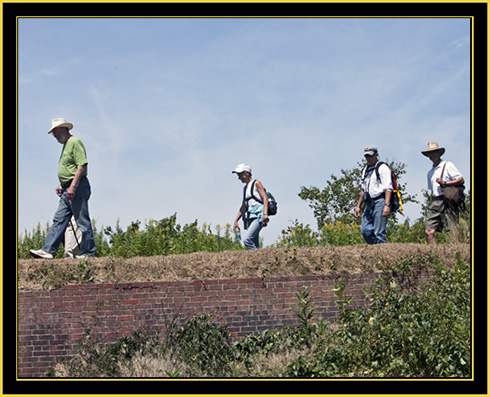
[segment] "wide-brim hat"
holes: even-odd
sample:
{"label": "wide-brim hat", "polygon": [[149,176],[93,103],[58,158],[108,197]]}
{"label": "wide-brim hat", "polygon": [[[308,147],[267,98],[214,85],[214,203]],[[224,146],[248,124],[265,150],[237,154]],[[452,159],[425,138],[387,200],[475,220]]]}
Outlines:
{"label": "wide-brim hat", "polygon": [[65,127],[69,129],[67,130],[71,130],[73,128],[73,124],[66,121],[65,119],[61,118],[53,118],[51,124],[51,128],[48,132],[48,134],[52,133],[52,130],[58,127]]}
{"label": "wide-brim hat", "polygon": [[244,163],[236,166],[235,170],[232,171],[232,173],[238,173],[236,174],[246,171],[250,173],[252,172],[252,170],[250,166],[248,164]]}
{"label": "wide-brim hat", "polygon": [[437,142],[429,142],[426,150],[421,152],[424,156],[428,156],[430,154],[428,153],[436,152],[440,152],[441,157],[445,152],[445,148],[439,146]]}

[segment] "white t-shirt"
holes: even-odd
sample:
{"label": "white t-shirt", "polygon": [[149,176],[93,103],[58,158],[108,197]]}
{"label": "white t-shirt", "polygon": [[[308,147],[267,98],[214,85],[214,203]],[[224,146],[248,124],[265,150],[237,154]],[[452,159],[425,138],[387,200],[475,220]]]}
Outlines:
{"label": "white t-shirt", "polygon": [[362,181],[362,191],[369,193],[371,198],[375,198],[379,196],[388,190],[393,191],[393,188],[391,176],[391,171],[387,164],[383,164],[378,168],[380,180],[378,180],[375,170],[375,166],[371,167],[368,166],[366,170],[366,174]]}
{"label": "white t-shirt", "polygon": [[441,178],[441,174],[445,163],[446,165],[442,179],[444,182],[451,181],[461,178],[462,176],[454,164],[448,161],[444,161],[441,159],[440,163],[435,167],[430,170],[427,175],[428,189],[434,197],[440,196],[443,194],[441,186],[436,181],[437,178]]}

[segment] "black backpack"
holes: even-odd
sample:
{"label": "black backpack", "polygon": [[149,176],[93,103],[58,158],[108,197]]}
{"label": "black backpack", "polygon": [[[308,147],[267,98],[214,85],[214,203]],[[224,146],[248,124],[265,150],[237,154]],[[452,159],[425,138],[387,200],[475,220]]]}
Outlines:
{"label": "black backpack", "polygon": [[[277,206],[278,208],[277,202],[272,194],[265,189],[268,199],[268,216],[272,216],[277,214]],[[253,198],[257,201],[263,204],[262,198],[260,197],[256,197],[253,193],[256,180],[255,179],[252,183],[251,190],[252,198]],[[246,200],[245,196],[246,198],[246,194],[247,184],[244,188],[243,198],[245,202]]]}
{"label": "black backpack", "polygon": [[[398,211],[403,215],[402,201],[400,192],[397,185],[396,176],[394,172],[390,168],[393,190],[391,197],[390,204],[391,211],[394,212]],[[379,167],[384,164],[387,165],[385,162],[379,161],[375,167],[375,171],[377,179],[380,183]],[[366,172],[368,167],[366,166],[362,173],[362,179],[364,180],[366,176]]]}

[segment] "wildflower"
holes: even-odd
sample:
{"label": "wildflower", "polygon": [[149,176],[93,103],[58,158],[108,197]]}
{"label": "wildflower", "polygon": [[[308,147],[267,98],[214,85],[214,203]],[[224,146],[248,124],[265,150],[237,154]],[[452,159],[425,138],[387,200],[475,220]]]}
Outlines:
{"label": "wildflower", "polygon": [[374,317],[370,317],[368,322],[371,323],[374,321]]}
{"label": "wildflower", "polygon": [[389,307],[390,305],[390,303],[388,302],[386,302],[386,307]]}
{"label": "wildflower", "polygon": [[410,328],[413,328],[413,322],[410,322]]}

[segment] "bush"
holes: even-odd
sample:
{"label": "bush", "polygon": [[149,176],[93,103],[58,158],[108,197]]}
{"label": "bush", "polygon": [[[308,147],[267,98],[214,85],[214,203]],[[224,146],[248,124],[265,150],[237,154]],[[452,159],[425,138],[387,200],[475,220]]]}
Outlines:
{"label": "bush", "polygon": [[209,376],[213,377],[226,376],[230,371],[230,362],[233,356],[233,350],[228,338],[227,326],[218,324],[212,322],[213,314],[200,314],[202,315],[192,317],[181,326],[177,326],[174,321],[167,331],[167,340],[162,349],[170,354],[179,361],[186,364],[191,370],[188,376]]}
{"label": "bush", "polygon": [[[295,246],[306,247],[325,246],[329,245],[340,246],[362,244],[366,243],[360,232],[360,225],[353,223],[348,224],[337,221],[333,223],[327,223],[318,231],[313,231],[308,223],[305,225],[295,220],[293,226],[288,226],[286,230],[282,230],[281,235],[274,246],[279,247],[288,247]],[[426,244],[425,227],[425,220],[421,218],[411,225],[408,219],[403,224],[389,223],[387,227],[387,241],[390,243],[413,243]],[[436,233],[436,238],[439,243],[469,243],[471,239],[471,233],[470,222],[467,215],[463,215],[457,224],[453,226],[450,232]]]}
{"label": "bush", "polygon": [[[341,305],[337,323],[338,331],[325,337],[314,353],[314,360],[307,361],[303,357],[290,364],[288,376],[356,377],[471,377],[470,355],[471,325],[470,319],[471,291],[469,266],[458,257],[458,264],[452,269],[448,269],[436,258],[427,255],[397,262],[391,267],[382,269],[383,273],[370,293],[366,292],[368,306],[355,308]],[[420,272],[429,268],[434,273],[427,281],[421,281]]]}
{"label": "bush", "polygon": [[103,231],[109,239],[110,255],[117,257],[151,256],[158,255],[181,254],[204,251],[215,252],[242,248],[240,244],[233,241],[230,224],[224,228],[224,236],[221,236],[222,227],[216,226],[217,234],[213,234],[210,227],[206,223],[199,229],[197,225],[197,220],[193,223],[182,226],[176,223],[176,214],[158,221],[149,220],[144,230],[140,230],[140,221],[132,222],[124,232],[117,222],[114,232],[110,226]]}
{"label": "bush", "polygon": [[[142,229],[140,220],[131,222],[125,232],[120,226],[118,220],[114,229],[107,227],[98,231],[94,220],[92,224],[96,246],[96,256],[101,257],[107,256],[128,258],[138,256],[148,256],[178,254],[182,254],[194,252],[220,252],[226,250],[244,249],[241,245],[234,241],[231,227],[228,223],[225,227],[216,226],[214,234],[210,226],[205,223],[199,228],[196,221],[182,226],[176,222],[177,215],[175,214],[167,218],[157,221],[150,219]],[[26,231],[18,237],[18,256],[21,260],[30,258],[29,250],[42,247],[50,227],[48,223],[43,231],[40,224],[30,233]],[[64,255],[64,248],[61,244],[54,257],[61,259]]]}

